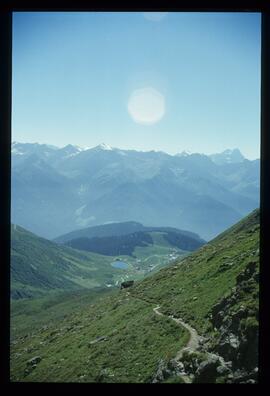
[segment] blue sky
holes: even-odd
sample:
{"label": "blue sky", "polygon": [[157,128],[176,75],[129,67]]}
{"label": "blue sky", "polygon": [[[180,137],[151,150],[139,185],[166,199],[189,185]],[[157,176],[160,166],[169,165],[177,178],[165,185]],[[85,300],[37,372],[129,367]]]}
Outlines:
{"label": "blue sky", "polygon": [[[247,158],[254,159],[259,157],[260,147],[260,29],[261,17],[259,13],[165,13],[156,18],[141,12],[121,12],[109,13],[101,12],[79,13],[21,13],[13,13],[13,94],[12,139],[21,142],[35,142],[52,144],[62,147],[69,143],[91,147],[103,142],[114,147],[143,150],[162,150],[173,154],[185,150],[210,154],[230,148],[238,147]],[[129,104],[135,94],[137,100],[133,114]],[[142,111],[151,118],[149,123],[141,122]]]}

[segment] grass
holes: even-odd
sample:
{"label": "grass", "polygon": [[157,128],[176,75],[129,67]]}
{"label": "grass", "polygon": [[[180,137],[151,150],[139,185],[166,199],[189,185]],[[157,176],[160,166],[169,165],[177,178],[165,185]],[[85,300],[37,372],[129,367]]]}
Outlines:
{"label": "grass", "polygon": [[77,310],[82,310],[91,303],[92,304],[98,300],[108,295],[114,295],[118,291],[107,289],[101,289],[86,290],[81,290],[69,292],[55,292],[44,297],[33,299],[28,299],[12,300],[11,303],[11,342],[41,328],[43,326],[50,326],[52,325],[51,321],[57,322],[69,317],[70,313]]}
{"label": "grass", "polygon": [[[36,381],[107,382],[149,382],[158,365],[159,358],[170,359],[187,342],[189,335],[172,321],[160,318],[153,312],[151,304],[130,298],[127,293],[122,292],[117,295],[110,295],[110,305],[107,298],[99,301],[98,305],[92,304],[91,300],[68,316],[47,327],[46,326],[25,336],[17,337],[17,343],[12,345],[12,353],[13,357],[11,373],[12,380]],[[40,355],[43,359],[32,372],[25,376],[28,361],[32,356]],[[105,340],[94,342],[98,337],[106,337]]]}
{"label": "grass", "polygon": [[218,302],[223,296],[230,293],[236,282],[236,277],[245,267],[250,260],[254,260],[259,264],[259,256],[255,254],[259,245],[259,232],[258,223],[254,224],[247,219],[247,223],[242,230],[242,222],[228,232],[217,238],[180,262],[162,270],[135,286],[132,292],[149,300],[157,302],[165,313],[181,317],[196,327],[199,331],[204,332],[208,328],[209,324],[207,317],[212,306]]}
{"label": "grass", "polygon": [[[160,317],[152,311],[155,306],[160,305],[160,312],[182,318],[197,330],[199,334],[207,334],[214,339],[215,333],[209,318],[212,307],[225,296],[230,294],[236,283],[236,278],[250,261],[255,261],[259,269],[259,223],[258,212],[254,212],[244,220],[194,253],[147,277],[128,289],[108,291],[108,295],[103,295],[101,291],[80,293],[75,296],[54,296],[54,300],[43,299],[13,303],[12,312],[11,381],[89,382],[112,382],[131,383],[150,382],[157,369],[160,359],[168,361],[187,343],[189,336],[187,331],[165,316]],[[254,289],[251,294],[247,288],[243,290],[235,304],[229,309],[236,310],[242,304],[255,312],[258,306],[258,295]],[[250,317],[241,322],[241,326],[252,333],[258,324],[251,311]],[[41,356],[41,361],[30,371],[26,361],[36,356]],[[167,379],[165,383],[174,383],[182,379],[172,377]]]}

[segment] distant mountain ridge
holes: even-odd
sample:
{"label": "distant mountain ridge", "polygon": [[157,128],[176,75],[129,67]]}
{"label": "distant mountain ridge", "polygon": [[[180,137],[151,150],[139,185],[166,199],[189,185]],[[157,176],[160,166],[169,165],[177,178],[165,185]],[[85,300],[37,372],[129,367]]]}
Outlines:
{"label": "distant mountain ridge", "polygon": [[106,237],[124,235],[144,230],[145,228],[141,223],[135,222],[129,221],[131,222],[113,223],[89,227],[73,231],[69,233],[60,236],[54,239],[55,242],[60,243],[64,243],[76,238],[85,237],[89,238],[98,237]]}
{"label": "distant mountain ridge", "polygon": [[227,149],[221,153],[215,154],[213,154],[209,156],[212,160],[214,162],[219,165],[221,165],[231,163],[242,163],[245,159],[239,149],[235,149],[231,150]]}
{"label": "distant mountain ridge", "polygon": [[[192,155],[206,155],[201,153],[193,153],[189,150],[184,150],[174,155],[169,154],[165,151],[155,150],[142,151],[133,149],[121,149],[116,147],[112,147],[106,143],[102,143],[96,146],[90,147],[83,147],[76,145],[69,144],[63,147],[59,147],[54,145],[47,144],[33,143],[24,143],[13,141],[11,150],[12,154],[18,154],[20,155],[41,152],[47,150],[47,155],[51,155],[55,152],[60,152],[70,154],[78,154],[83,151],[96,150],[94,151],[103,150],[108,151],[129,152],[133,151],[141,153],[160,153],[171,156],[180,156],[186,157]],[[244,162],[242,161],[246,159],[238,148],[232,149],[227,149],[219,153],[215,153],[207,155],[212,161],[216,163],[220,163],[219,159],[224,159],[224,162],[231,163]]]}
{"label": "distant mountain ridge", "polygon": [[211,239],[259,205],[259,160],[250,161],[244,158],[238,150],[231,150],[211,156],[185,153],[181,155],[171,155],[158,151],[141,152],[134,150],[123,150],[103,144],[93,148],[82,148],[70,145],[60,149],[47,145],[21,143],[15,142],[12,146],[12,221],[46,238],[53,238],[77,229],[114,222],[124,222],[132,220],[150,226],[168,226],[195,232],[205,239]]}
{"label": "distant mountain ridge", "polygon": [[193,239],[203,243],[205,242],[196,234],[191,232],[170,227],[147,227],[140,223],[132,221],[128,222],[114,223],[85,228],[84,229],[76,230],[70,233],[62,235],[54,239],[55,242],[60,243],[64,243],[70,241],[74,239],[84,237],[89,238],[100,237],[98,238],[116,236],[121,236],[135,233],[136,232],[172,232],[183,235],[187,236]]}
{"label": "distant mountain ridge", "polygon": [[54,241],[62,243],[75,249],[88,251],[110,256],[121,255],[127,255],[134,256],[134,248],[141,247],[154,244],[152,234],[162,234],[165,241],[173,247],[186,251],[193,251],[202,246],[205,242],[198,235],[188,232],[168,227],[144,227],[142,224],[134,222],[128,222],[124,223],[116,223],[102,226],[98,226],[76,231],[57,238]]}

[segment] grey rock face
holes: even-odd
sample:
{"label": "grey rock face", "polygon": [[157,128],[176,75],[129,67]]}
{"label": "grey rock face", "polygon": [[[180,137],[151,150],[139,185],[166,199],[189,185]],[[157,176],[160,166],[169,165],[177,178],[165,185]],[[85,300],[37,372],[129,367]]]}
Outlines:
{"label": "grey rock face", "polygon": [[166,362],[162,359],[161,359],[158,364],[157,370],[153,377],[151,382],[154,383],[160,383],[170,377],[181,376],[186,376],[187,374],[185,369],[185,365],[182,362],[175,359],[172,359],[167,362]]}
{"label": "grey rock face", "polygon": [[236,352],[236,351],[239,347],[240,343],[239,339],[232,333],[228,334],[230,335],[225,335],[224,339],[220,342],[216,349],[218,353],[222,355],[223,356],[225,360],[234,360]]}
{"label": "grey rock face", "polygon": [[218,358],[216,357],[209,357],[209,359],[201,363],[198,368],[195,374],[194,384],[195,383],[210,383],[215,382],[215,380],[217,376],[217,367],[218,369],[220,363]]}
{"label": "grey rock face", "polygon": [[227,375],[230,373],[230,369],[225,365],[221,365],[217,367],[217,373],[222,376]]}
{"label": "grey rock face", "polygon": [[[258,363],[258,307],[254,304],[250,303],[249,300],[239,307],[238,303],[243,297],[251,295],[256,299],[257,297],[256,284],[259,280],[258,265],[258,261],[252,260],[246,264],[245,268],[236,278],[236,287],[231,288],[231,294],[220,301],[214,306],[209,314],[209,317],[216,332],[216,338],[209,342],[209,349],[223,357],[227,362],[231,360],[231,373],[226,374],[226,368],[219,368],[217,371],[218,374],[226,377],[226,382],[237,383],[247,383],[248,380],[257,381],[257,373],[254,371]],[[202,372],[198,371],[197,376],[204,376],[204,371],[209,370],[209,375],[213,375],[214,370],[212,365],[209,364],[209,368],[201,367]]]}
{"label": "grey rock face", "polygon": [[158,364],[158,367],[156,372],[152,380],[152,383],[158,383],[163,381],[169,377],[172,373],[171,369],[170,371],[167,364],[163,359],[161,359]]}
{"label": "grey rock face", "polygon": [[249,280],[254,273],[255,273],[256,269],[257,262],[255,261],[250,261],[243,272],[240,273],[236,278],[237,285],[241,284],[241,282]]}

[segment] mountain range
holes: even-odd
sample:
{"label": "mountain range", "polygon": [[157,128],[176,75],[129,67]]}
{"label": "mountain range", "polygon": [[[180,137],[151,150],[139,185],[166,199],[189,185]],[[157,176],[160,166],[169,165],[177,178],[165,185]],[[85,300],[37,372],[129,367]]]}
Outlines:
{"label": "mountain range", "polygon": [[82,228],[105,224],[132,221],[139,222],[150,227],[168,226],[197,233],[204,239],[209,240],[230,226],[259,205],[259,172],[260,160],[246,160],[238,149],[227,150],[222,153],[210,155],[183,153],[172,155],[159,151],[144,152],[114,148],[104,144],[91,148],[83,149],[77,146],[69,145],[63,148],[42,144],[23,143],[13,142],[12,147],[12,166],[11,215],[12,221],[41,236],[51,239]]}

